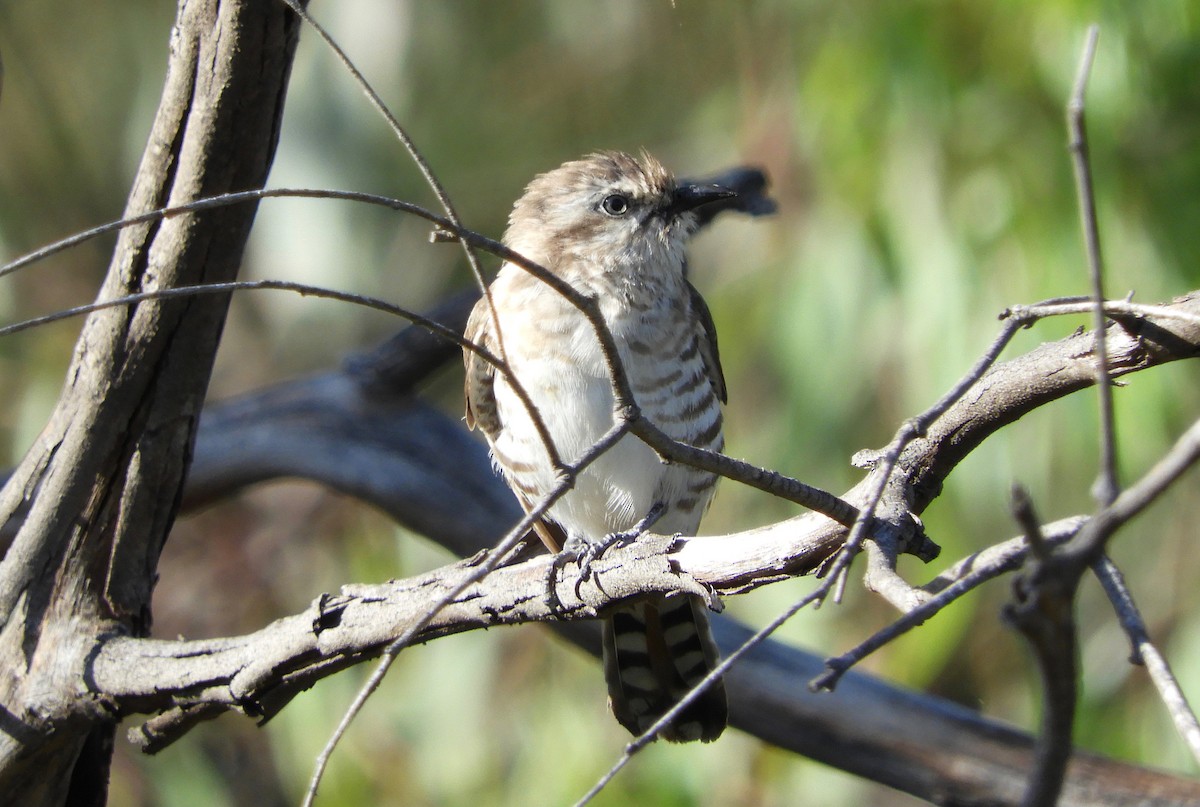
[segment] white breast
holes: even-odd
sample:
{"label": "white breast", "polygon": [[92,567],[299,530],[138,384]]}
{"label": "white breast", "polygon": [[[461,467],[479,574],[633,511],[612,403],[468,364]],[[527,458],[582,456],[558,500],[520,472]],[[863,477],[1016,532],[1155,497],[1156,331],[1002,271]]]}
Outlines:
{"label": "white breast", "polygon": [[[551,290],[524,283],[510,293],[492,295],[505,302],[499,313],[505,358],[536,406],[563,462],[573,465],[612,428],[614,420],[612,386],[597,338],[583,315]],[[627,435],[579,474],[575,485],[549,512],[571,534],[595,541],[609,533],[630,529],[659,501],[668,507],[655,532],[694,534],[712,489],[696,491],[712,478],[685,466],[664,464],[652,450],[634,436]],[[685,395],[673,394],[704,369],[702,357],[694,353],[686,362],[679,359],[692,339],[694,324],[680,316],[681,309],[659,290],[637,312],[613,297],[602,305],[643,413],[671,436],[688,442],[721,415],[710,384],[692,385]],[[511,484],[534,502],[548,494],[559,481],[526,408],[510,385],[498,376],[494,389],[503,427],[493,441],[493,457]],[[704,411],[680,421],[682,408]],[[496,284],[506,282],[503,271]],[[672,507],[677,501],[689,506]]]}

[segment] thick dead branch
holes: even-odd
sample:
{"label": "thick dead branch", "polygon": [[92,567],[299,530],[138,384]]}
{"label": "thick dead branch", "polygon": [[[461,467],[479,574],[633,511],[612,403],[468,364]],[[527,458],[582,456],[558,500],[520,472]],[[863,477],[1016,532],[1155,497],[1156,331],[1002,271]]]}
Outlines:
{"label": "thick dead branch", "polygon": [[[804,684],[821,669],[821,658],[769,642],[751,653],[728,677],[733,724],[778,745],[943,804],[1016,804],[1033,758],[1033,740],[1025,734],[959,706],[893,687],[857,673],[849,673],[836,694],[813,695]],[[101,647],[89,669],[97,685],[115,693],[123,708],[149,712],[169,700],[173,705],[132,735],[147,750],[157,750],[198,721],[231,709],[267,719],[319,678],[376,654],[411,621],[422,616],[427,602],[457,574],[468,573],[469,560],[435,573],[384,585],[347,587],[337,595],[318,599],[308,610],[243,637],[192,642],[167,642],[116,637]],[[521,594],[544,584],[549,557],[532,562],[496,571],[436,617],[422,639],[473,626],[553,619],[542,597]],[[1179,805],[1200,797],[1200,784],[1082,753],[1073,763],[1062,805]],[[599,588],[585,588],[585,601],[601,600],[600,587],[625,586],[616,595],[677,588],[679,580],[652,543],[621,548],[598,563]],[[598,638],[588,623],[570,622],[563,627],[569,638],[598,654]],[[717,626],[717,638],[726,652],[743,643],[749,631],[725,620]],[[568,602],[566,619],[587,618],[594,613],[588,604]],[[638,569],[635,579],[626,579],[622,564]]]}

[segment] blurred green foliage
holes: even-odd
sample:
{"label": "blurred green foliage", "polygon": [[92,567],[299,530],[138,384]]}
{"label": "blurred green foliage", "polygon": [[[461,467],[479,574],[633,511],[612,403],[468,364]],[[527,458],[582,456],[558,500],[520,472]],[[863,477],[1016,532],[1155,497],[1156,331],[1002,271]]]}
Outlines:
{"label": "blurred green foliage", "polygon": [[[692,268],[719,327],[730,390],[728,451],[836,491],[857,479],[847,457],[885,442],[899,423],[936,399],[970,364],[996,331],[995,315],[1007,305],[1087,290],[1062,112],[1088,23],[1102,26],[1087,108],[1110,293],[1155,302],[1200,286],[1200,82],[1200,7],[1190,0],[990,2],[533,2],[344,0],[312,7],[373,82],[428,157],[471,227],[499,237],[511,202],[533,175],[595,148],[647,149],[685,175],[751,162],[769,170],[781,213],[770,221],[726,221],[698,239]],[[613,761],[625,738],[607,714],[597,665],[533,628],[470,634],[408,651],[351,732],[323,787],[321,804],[569,804]],[[170,4],[13,0],[0,6],[5,82],[0,107],[0,248],[6,258],[119,214],[161,87],[171,16]],[[156,606],[159,635],[215,635],[252,629],[343,582],[403,576],[445,562],[444,554],[359,506],[306,485],[278,484],[181,523],[167,550]],[[148,762],[121,748],[114,768],[113,805],[294,804],[323,743],[364,673],[355,670],[315,688],[263,731],[224,717]],[[429,245],[421,224],[344,203],[282,200],[264,203],[243,273],[366,291],[419,308],[469,281],[457,249]],[[920,581],[955,559],[1016,532],[1005,510],[1009,483],[1024,481],[1047,519],[1090,510],[1096,451],[1094,396],[1083,394],[1030,416],[987,443],[954,474],[925,520],[946,551],[932,570],[907,561],[902,571]],[[362,189],[432,203],[411,162],[330,55],[308,31],[301,42],[273,185]],[[595,802],[600,805],[904,805],[912,801],[730,733],[712,748],[651,747]],[[997,619],[1008,590],[1002,581],[976,594],[870,660],[866,666],[889,679],[939,693],[1030,728],[1036,726],[1036,685],[1024,647]],[[212,391],[219,398],[326,365],[399,324],[326,301],[257,294],[236,299]],[[1200,685],[1200,607],[1193,528],[1199,515],[1192,476],[1118,539],[1112,550],[1188,691]],[[1141,670],[1126,665],[1127,647],[1096,587],[1088,583],[1079,606],[1085,676],[1080,745],[1152,765],[1194,771]],[[67,323],[0,340],[0,451],[15,462],[39,430],[58,389],[78,323]],[[1179,365],[1135,376],[1117,395],[1123,478],[1136,479],[1200,410],[1196,367]],[[0,313],[7,322],[90,298],[106,265],[107,242],[86,246],[0,282]],[[843,606],[800,615],[782,634],[818,652],[839,653],[894,617],[884,605],[854,588]],[[725,484],[705,530],[727,532],[792,514],[792,508]],[[802,579],[732,600],[729,611],[756,624],[811,587]],[[1020,337],[1013,354],[1081,326],[1082,320],[1045,322]],[[428,392],[457,412],[458,371],[450,369]]]}

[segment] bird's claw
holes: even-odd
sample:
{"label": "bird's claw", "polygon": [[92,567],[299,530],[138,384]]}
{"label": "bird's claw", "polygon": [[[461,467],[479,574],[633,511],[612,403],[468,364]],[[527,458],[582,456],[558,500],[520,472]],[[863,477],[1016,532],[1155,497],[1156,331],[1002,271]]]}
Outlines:
{"label": "bird's claw", "polygon": [[566,610],[557,592],[557,584],[559,573],[572,563],[578,563],[579,571],[574,588],[575,598],[582,601],[582,585],[592,577],[592,564],[612,547],[626,545],[637,539],[651,527],[662,515],[666,508],[660,503],[656,503],[647,515],[629,530],[606,534],[600,541],[590,541],[577,535],[570,535],[562,548],[552,559],[547,585],[547,599],[552,613],[561,614]]}
{"label": "bird's claw", "polygon": [[566,610],[557,592],[557,583],[560,572],[573,563],[579,563],[579,574],[576,580],[574,591],[576,598],[582,600],[581,586],[591,575],[591,564],[609,544],[594,545],[582,539],[571,537],[552,559],[547,584],[547,599],[552,613],[561,614]]}
{"label": "bird's claw", "polygon": [[561,551],[554,556],[551,563],[548,593],[552,611],[561,612],[564,607],[556,591],[558,574],[572,563],[578,564],[579,572],[574,585],[574,594],[577,599],[582,600],[582,584],[592,577],[592,564],[611,544],[606,535],[604,541],[596,544],[574,536],[567,540]]}

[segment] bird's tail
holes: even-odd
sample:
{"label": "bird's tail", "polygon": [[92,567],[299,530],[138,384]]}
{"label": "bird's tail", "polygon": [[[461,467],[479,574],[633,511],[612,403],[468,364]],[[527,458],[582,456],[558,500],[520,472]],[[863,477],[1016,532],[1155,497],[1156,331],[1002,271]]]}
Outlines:
{"label": "bird's tail", "polygon": [[[693,597],[651,600],[619,611],[605,621],[603,634],[605,675],[609,691],[611,709],[619,722],[633,734],[640,735],[672,707],[719,663],[720,657],[712,636],[703,602]],[[727,725],[727,702],[723,684],[719,681],[707,689],[660,733],[663,738],[671,742],[714,741]]]}

